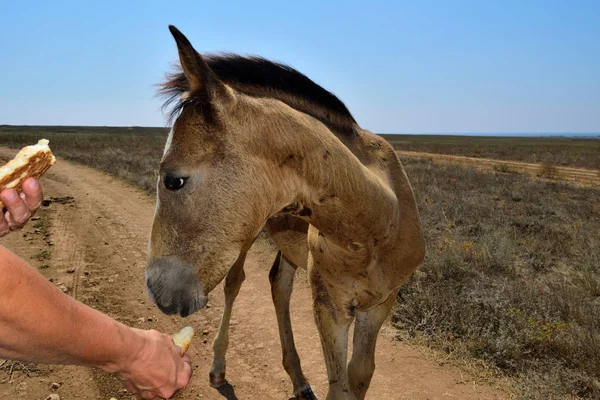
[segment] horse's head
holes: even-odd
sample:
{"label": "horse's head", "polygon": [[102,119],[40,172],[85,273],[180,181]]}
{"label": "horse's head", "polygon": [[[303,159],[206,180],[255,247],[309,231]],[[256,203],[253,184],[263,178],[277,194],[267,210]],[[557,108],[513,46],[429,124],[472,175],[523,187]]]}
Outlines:
{"label": "horse's head", "polygon": [[269,217],[287,202],[275,194],[282,179],[264,157],[259,156],[256,141],[251,139],[264,129],[265,112],[258,113],[258,101],[264,109],[263,100],[241,95],[223,83],[202,57],[176,28],[169,27],[177,43],[186,88],[178,116],[169,135],[160,167],[157,188],[157,203],[150,241],[146,272],[146,284],[149,295],[163,312],[186,316],[204,307],[209,292],[222,280],[241,253],[249,248]]}

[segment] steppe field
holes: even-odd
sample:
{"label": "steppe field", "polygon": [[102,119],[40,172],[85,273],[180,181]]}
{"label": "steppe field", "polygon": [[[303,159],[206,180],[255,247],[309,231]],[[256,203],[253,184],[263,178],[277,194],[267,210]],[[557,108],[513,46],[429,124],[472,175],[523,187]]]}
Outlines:
{"label": "steppe field", "polygon": [[[399,153],[416,194],[426,238],[427,254],[423,264],[400,291],[392,318],[382,331],[376,357],[377,366],[368,399],[600,399],[600,139],[483,138],[412,135],[386,136]],[[267,237],[261,237],[253,248],[246,266],[247,279],[234,307],[227,374],[230,385],[219,391],[208,387],[208,371],[223,302],[220,286],[210,295],[210,307],[186,319],[164,316],[148,302],[144,290],[144,258],[153,212],[156,171],[168,130],[160,128],[65,127],[34,127],[0,126],[0,161],[7,162],[21,147],[46,137],[59,161],[42,180],[47,200],[37,216],[22,232],[0,239],[0,243],[27,260],[62,291],[134,327],[174,332],[191,323],[200,333],[190,349],[196,372],[191,385],[178,396],[183,399],[257,398],[284,399],[291,394],[291,385],[280,362],[279,342],[267,274],[276,254]],[[41,400],[54,391],[64,399],[130,399],[113,377],[85,368],[31,365],[0,360],[0,397]],[[302,364],[319,398],[324,398],[327,381],[310,308],[310,292],[304,274],[300,272],[292,301],[292,318]]]}

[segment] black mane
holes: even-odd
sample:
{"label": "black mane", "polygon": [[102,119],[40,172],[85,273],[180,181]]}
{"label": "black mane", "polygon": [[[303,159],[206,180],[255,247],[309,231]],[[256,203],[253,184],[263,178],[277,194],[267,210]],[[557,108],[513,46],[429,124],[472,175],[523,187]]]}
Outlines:
{"label": "black mane", "polygon": [[[250,56],[246,57],[234,54],[202,55],[206,62],[222,81],[240,92],[254,96],[261,96],[279,99],[293,108],[310,115],[338,131],[353,131],[352,126],[355,122],[354,118],[341,100],[292,67],[256,56]],[[160,85],[159,94],[166,96],[165,108],[172,103],[176,102],[171,112],[171,117],[175,117],[186,102],[179,97],[183,93],[189,90],[188,80],[180,70],[167,75],[167,80]]]}

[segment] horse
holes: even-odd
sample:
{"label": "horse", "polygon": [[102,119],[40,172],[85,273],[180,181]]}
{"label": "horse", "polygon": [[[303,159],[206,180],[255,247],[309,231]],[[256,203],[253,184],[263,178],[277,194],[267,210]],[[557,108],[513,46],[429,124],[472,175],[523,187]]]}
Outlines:
{"label": "horse", "polygon": [[[376,336],[394,304],[399,288],[424,259],[424,241],[413,191],[396,151],[382,138],[360,127],[342,101],[291,67],[259,57],[230,54],[200,55],[178,28],[168,26],[177,46],[181,69],[167,76],[159,91],[167,97],[166,105],[174,103],[171,115],[174,120],[160,161],[155,214],[150,238],[146,272],[147,292],[163,313],[187,316],[205,307],[208,294],[224,279],[225,304],[221,324],[213,345],[214,355],[209,380],[212,387],[224,385],[231,309],[245,276],[243,267],[246,254],[259,234],[265,229],[279,250],[269,275],[282,348],[283,367],[290,377],[296,399],[317,399],[302,369],[294,342],[290,316],[290,299],[296,268],[306,269],[312,293],[314,317],[318,328],[329,381],[327,399],[364,399],[375,367]],[[348,364],[347,355],[349,326],[355,321],[353,354]]]}

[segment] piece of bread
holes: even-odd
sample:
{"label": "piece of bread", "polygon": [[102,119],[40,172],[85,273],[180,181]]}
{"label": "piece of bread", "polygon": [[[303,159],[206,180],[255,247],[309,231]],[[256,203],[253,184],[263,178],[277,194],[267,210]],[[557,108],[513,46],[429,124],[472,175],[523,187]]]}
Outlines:
{"label": "piece of bread", "polygon": [[[19,194],[22,190],[21,185],[27,178],[31,177],[39,179],[56,161],[48,145],[49,141],[45,139],[40,139],[38,144],[24,147],[15,157],[15,158],[0,168],[0,191],[9,188],[15,188]],[[5,206],[0,201],[0,209]]]}
{"label": "piece of bread", "polygon": [[180,352],[182,357],[184,356],[188,349],[190,345],[195,333],[193,328],[189,326],[183,328],[180,332],[172,335],[173,340],[174,344],[180,348]]}

